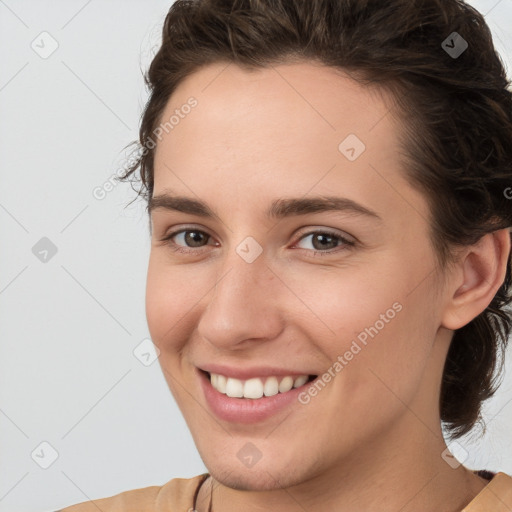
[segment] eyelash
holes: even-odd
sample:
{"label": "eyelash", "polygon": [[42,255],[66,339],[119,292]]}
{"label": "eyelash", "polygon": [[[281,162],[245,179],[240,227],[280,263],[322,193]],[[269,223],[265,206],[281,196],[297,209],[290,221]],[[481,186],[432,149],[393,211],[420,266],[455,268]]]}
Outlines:
{"label": "eyelash", "polygon": [[[305,233],[300,237],[297,243],[309,236],[320,234],[329,236],[339,240],[346,247],[340,249],[339,246],[333,249],[322,251],[316,250],[302,249],[313,254],[314,257],[318,256],[322,257],[334,254],[344,250],[350,249],[351,247],[355,246],[355,242],[351,241],[335,232],[326,229],[324,230],[316,230]],[[201,230],[190,228],[185,228],[170,233],[159,241],[167,242],[167,245],[175,252],[186,254],[198,253],[203,247],[197,248],[188,248],[178,245],[172,241],[172,238],[181,233],[188,232],[194,232],[201,233],[210,238],[212,238],[209,234]]]}

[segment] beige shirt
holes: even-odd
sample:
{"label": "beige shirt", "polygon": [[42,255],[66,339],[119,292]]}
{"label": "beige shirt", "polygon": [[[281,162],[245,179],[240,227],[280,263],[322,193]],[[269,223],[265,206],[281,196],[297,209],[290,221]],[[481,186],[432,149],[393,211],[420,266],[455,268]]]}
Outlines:
{"label": "beige shirt", "polygon": [[[193,512],[195,498],[202,482],[207,478],[208,474],[203,474],[187,479],[177,478],[173,479],[161,486],[154,486],[123,492],[111,497],[85,502],[62,509],[58,512],[111,512]],[[512,512],[512,477],[499,471],[482,490],[461,512]]]}

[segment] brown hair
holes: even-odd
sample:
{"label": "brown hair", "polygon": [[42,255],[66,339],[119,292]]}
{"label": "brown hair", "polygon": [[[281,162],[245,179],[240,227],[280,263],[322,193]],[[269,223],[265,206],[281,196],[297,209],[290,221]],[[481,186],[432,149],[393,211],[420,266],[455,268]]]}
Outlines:
{"label": "brown hair", "polygon": [[[490,31],[481,13],[459,0],[268,0],[177,0],[169,10],[163,28],[163,40],[145,78],[151,93],[141,120],[137,158],[120,179],[127,180],[139,168],[141,185],[137,193],[147,200],[153,194],[154,132],[172,93],[181,82],[199,68],[215,62],[233,63],[248,69],[297,60],[313,60],[348,72],[363,85],[375,84],[392,92],[403,127],[402,140],[407,176],[411,184],[424,193],[431,210],[431,237],[441,268],[454,260],[454,248],[476,243],[484,234],[512,226],[512,202],[507,191],[512,192],[512,97],[502,62],[494,49]],[[509,257],[505,280],[488,308],[465,326],[455,331],[444,368],[439,405],[441,418],[451,440],[469,432],[478,421],[482,426],[481,406],[497,389],[512,321],[508,308],[511,302],[511,262]],[[455,46],[453,32],[459,33],[469,46],[459,56],[449,54],[448,49]]]}

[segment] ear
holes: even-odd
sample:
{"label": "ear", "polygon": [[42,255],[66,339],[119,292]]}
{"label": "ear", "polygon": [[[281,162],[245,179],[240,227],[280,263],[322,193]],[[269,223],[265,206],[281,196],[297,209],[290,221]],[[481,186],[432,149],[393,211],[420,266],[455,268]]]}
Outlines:
{"label": "ear", "polygon": [[448,301],[444,311],[441,325],[447,329],[456,330],[466,325],[486,309],[503,283],[505,278],[507,265],[510,256],[511,238],[509,229],[505,228],[485,235],[475,244],[465,250],[453,273],[453,277],[450,281]]}

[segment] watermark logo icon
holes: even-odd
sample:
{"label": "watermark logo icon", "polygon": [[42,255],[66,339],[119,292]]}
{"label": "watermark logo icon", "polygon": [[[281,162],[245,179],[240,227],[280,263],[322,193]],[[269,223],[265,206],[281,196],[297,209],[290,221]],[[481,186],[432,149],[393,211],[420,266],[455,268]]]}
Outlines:
{"label": "watermark logo icon", "polygon": [[142,342],[137,345],[133,351],[134,356],[145,366],[149,366],[158,358],[160,354],[160,350],[154,344],[151,339],[145,338]]}
{"label": "watermark logo icon", "polygon": [[456,32],[452,32],[441,44],[442,48],[454,59],[458,58],[468,47],[468,43],[460,34]]}
{"label": "watermark logo icon", "polygon": [[59,455],[57,451],[51,444],[46,441],[42,441],[31,453],[31,458],[43,469],[48,469],[57,459]]}
{"label": "watermark logo icon", "polygon": [[50,34],[46,31],[42,31],[31,43],[31,47],[35,53],[37,53],[42,59],[46,59],[50,57],[58,48],[59,44],[55,38]]}
{"label": "watermark logo icon", "polygon": [[252,442],[247,442],[237,453],[238,458],[246,467],[251,468],[262,458],[262,453]]}
{"label": "watermark logo icon", "polygon": [[47,237],[42,237],[32,248],[32,252],[42,263],[46,263],[51,260],[58,250],[56,245]]}
{"label": "watermark logo icon", "polygon": [[452,441],[448,446],[442,453],[441,456],[445,462],[449,465],[454,469],[456,469],[460,466],[466,461],[469,456],[469,454],[465,448],[461,444],[456,441]]}
{"label": "watermark logo icon", "polygon": [[348,160],[352,162],[356,160],[366,149],[365,144],[354,134],[350,134],[339,144],[338,149]]}
{"label": "watermark logo icon", "polygon": [[236,250],[237,254],[248,263],[251,263],[255,261],[263,251],[263,249],[259,243],[252,237],[247,237],[237,246]]}

